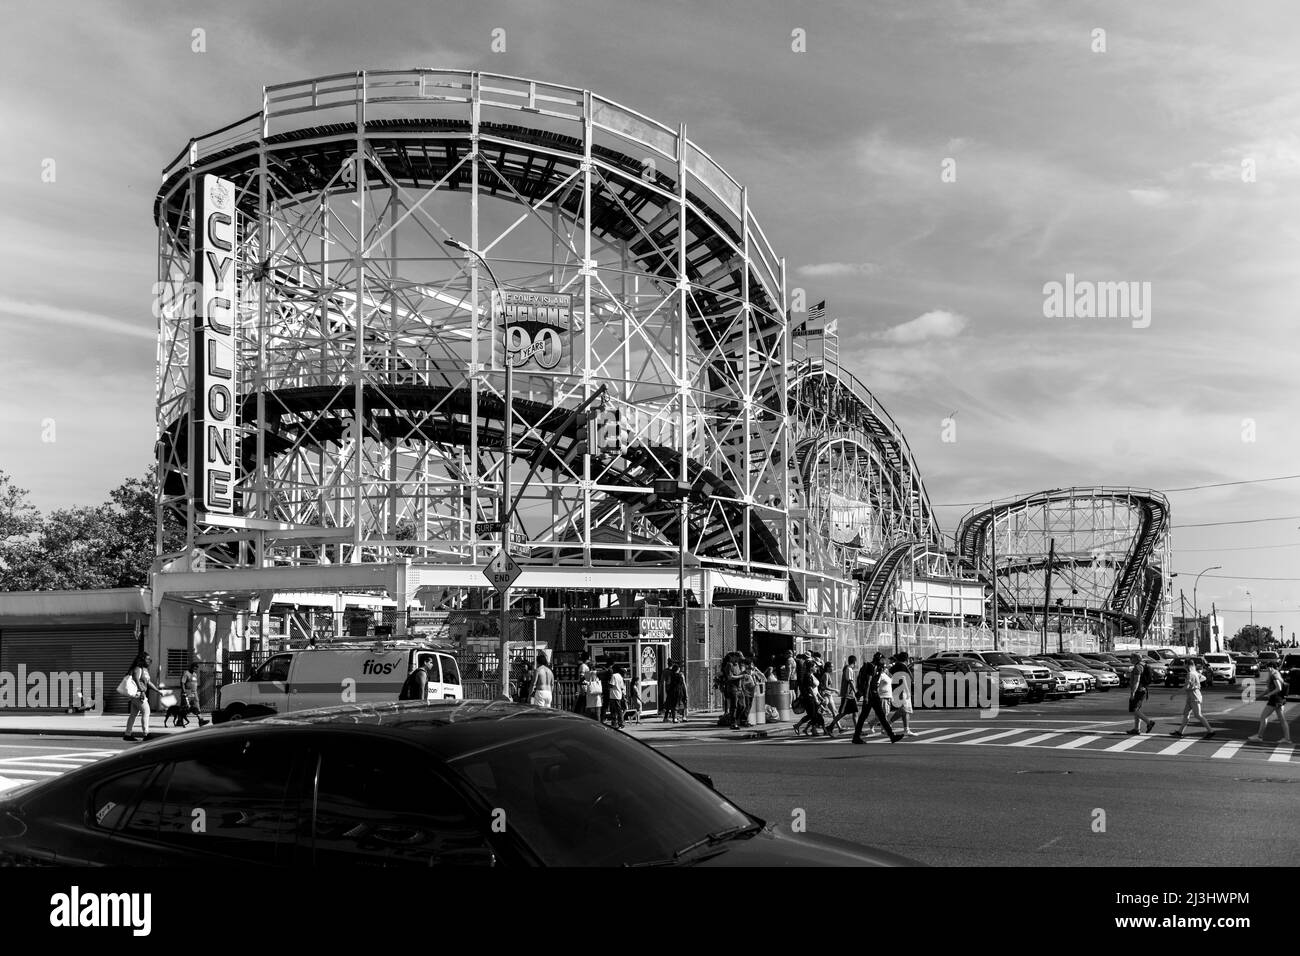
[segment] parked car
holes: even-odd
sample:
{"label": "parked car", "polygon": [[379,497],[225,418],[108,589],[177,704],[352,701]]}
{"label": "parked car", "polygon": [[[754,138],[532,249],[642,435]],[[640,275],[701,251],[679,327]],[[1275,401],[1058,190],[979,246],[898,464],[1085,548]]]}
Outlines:
{"label": "parked car", "polygon": [[922,685],[912,687],[913,707],[944,708],[977,707],[981,696],[991,703],[992,688],[1001,688],[1001,676],[998,670],[974,658],[939,656],[922,660]]}
{"label": "parked car", "polygon": [[1212,652],[1204,654],[1204,659],[1208,667],[1207,675],[1214,681],[1221,681],[1225,683],[1234,683],[1236,675],[1235,666],[1230,656],[1225,653]]}
{"label": "parked car", "polygon": [[1059,661],[1065,666],[1088,673],[1094,680],[1094,689],[1106,691],[1121,685],[1117,672],[1109,666],[1087,659],[1076,653],[1070,652],[1059,652],[1047,655]]}
{"label": "parked car", "polygon": [[[628,736],[576,715],[511,703],[446,701],[341,706],[248,720],[144,744],[51,780],[9,791],[0,800],[0,864],[167,866],[345,866],[712,865],[716,866],[909,865],[913,861],[836,838],[792,833],[747,813],[714,789],[710,781]],[[194,828],[196,808],[203,808],[205,827]]]}
{"label": "parked car", "polygon": [[1084,694],[1091,688],[1093,678],[1086,673],[1068,668],[1060,662],[1052,658],[1043,657],[1039,658],[1024,658],[1047,668],[1058,681],[1060,693],[1066,696],[1079,696]]}
{"label": "parked car", "polygon": [[1130,661],[1125,660],[1114,654],[1106,652],[1080,652],[1078,656],[1098,663],[1110,669],[1117,674],[1119,681],[1119,686],[1124,687],[1128,686],[1132,666]]}
{"label": "parked car", "polygon": [[1171,663],[1167,671],[1165,681],[1166,686],[1178,687],[1186,684],[1188,662],[1194,662],[1198,670],[1205,679],[1204,687],[1212,686],[1212,678],[1209,672],[1207,663],[1203,657],[1197,656],[1177,658]]}
{"label": "parked car", "polygon": [[993,668],[1013,667],[1019,670],[1025,679],[1028,689],[1028,699],[1032,702],[1043,700],[1053,689],[1051,678],[1041,667],[1033,664],[1025,664],[1017,660],[1015,656],[1003,651],[980,651],[969,650],[942,652],[938,657],[975,659]]}
{"label": "parked car", "polygon": [[1288,687],[1288,697],[1300,695],[1300,653],[1291,652],[1284,655],[1279,665],[1279,670]]}
{"label": "parked car", "polygon": [[1030,698],[1030,687],[1023,673],[1019,667],[1009,666],[1002,666],[997,668],[1000,678],[1000,687],[999,702],[1005,705],[1014,706]]}
{"label": "parked car", "polygon": [[1056,696],[1061,697],[1078,697],[1087,693],[1092,680],[1081,671],[1074,671],[1062,666],[1060,661],[1056,661],[1049,657],[1025,657],[1023,661],[1029,661],[1040,667],[1047,667],[1049,673],[1057,683]]}

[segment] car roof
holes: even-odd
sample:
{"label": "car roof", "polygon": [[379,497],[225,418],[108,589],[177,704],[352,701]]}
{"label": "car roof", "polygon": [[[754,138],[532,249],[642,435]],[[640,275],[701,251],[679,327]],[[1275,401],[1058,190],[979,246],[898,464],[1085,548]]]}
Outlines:
{"label": "car roof", "polygon": [[376,734],[413,744],[444,760],[452,760],[508,741],[536,736],[547,736],[560,729],[568,735],[604,730],[588,718],[563,711],[504,701],[443,700],[341,705],[237,721],[201,730],[201,734],[178,735],[148,748],[160,755],[164,749],[189,742],[195,744],[232,735],[310,734],[323,731],[344,735],[354,731],[372,736]]}

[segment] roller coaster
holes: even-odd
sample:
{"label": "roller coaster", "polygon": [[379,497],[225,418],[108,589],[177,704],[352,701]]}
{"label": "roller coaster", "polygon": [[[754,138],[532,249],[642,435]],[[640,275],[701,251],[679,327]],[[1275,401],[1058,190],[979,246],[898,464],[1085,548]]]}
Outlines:
{"label": "roller coaster", "polygon": [[[152,210],[159,234],[159,325],[156,409],[160,528],[178,521],[186,530],[183,571],[204,573],[204,587],[221,588],[221,572],[259,571],[238,581],[271,580],[276,569],[329,569],[409,566],[422,584],[446,584],[445,601],[460,603],[497,547],[506,488],[535,472],[512,517],[523,566],[569,572],[573,589],[614,589],[627,569],[674,569],[685,560],[804,604],[812,612],[872,620],[886,614],[903,569],[979,568],[997,588],[997,613],[1032,619],[1037,552],[1017,553],[1007,522],[1081,497],[1051,493],[966,516],[955,553],[946,547],[918,466],[899,427],[863,382],[825,359],[796,357],[784,266],[754,215],[747,190],[677,126],[667,125],[583,89],[476,71],[415,69],[345,73],[265,87],[259,111],[190,142],[167,167]],[[204,350],[195,346],[194,295],[174,294],[196,281],[206,247],[196,218],[208,175],[233,189],[233,403],[238,444],[230,515],[202,512],[195,463],[207,446],[195,408]],[[1132,626],[1160,599],[1153,564],[1168,508],[1155,494],[1130,494],[1135,541],[1124,557],[1082,589],[1072,584],[1070,612]],[[598,393],[628,427],[615,448],[593,448],[589,424],[571,414]],[[508,326],[500,309],[509,294],[559,302],[553,324]],[[1058,551],[1058,572],[1080,578],[1079,538]],[[507,343],[546,333],[541,359]],[[1012,542],[992,563],[985,551],[1006,532]]]}
{"label": "roller coaster", "polygon": [[1165,571],[1169,565],[1169,503],[1163,495],[1147,488],[1096,487],[1057,489],[991,503],[964,514],[955,533],[960,559],[977,569],[990,590],[990,612],[1014,627],[1036,630],[1064,618],[1073,626],[1092,624],[1104,632],[1118,636],[1164,634],[1169,599]]}
{"label": "roller coaster", "polygon": [[[939,530],[915,461],[900,430],[867,388],[844,370],[792,356],[784,266],[750,209],[748,190],[676,128],[577,88],[481,72],[416,69],[341,74],[266,87],[259,112],[191,142],[165,170],[154,207],[162,288],[193,282],[202,239],[193,222],[205,175],[231,183],[235,202],[237,455],[233,516],[204,515],[195,506],[195,345],[186,297],[168,297],[161,308],[156,412],[161,489],[158,519],[184,523],[191,570],[354,565],[408,560],[431,575],[439,567],[480,566],[493,554],[505,478],[539,468],[513,519],[527,547],[521,563],[573,569],[599,588],[604,567],[674,566],[683,551],[698,565],[782,582],[785,595],[848,617],[862,586],[862,558],[905,540],[939,541]],[[498,333],[494,293],[558,293],[571,303],[552,364],[520,363]],[[633,425],[621,447],[596,455],[586,427],[569,414],[603,385],[607,402]],[[655,481],[668,479],[690,488],[685,507],[656,495]],[[505,414],[505,361],[513,364],[512,415]]]}

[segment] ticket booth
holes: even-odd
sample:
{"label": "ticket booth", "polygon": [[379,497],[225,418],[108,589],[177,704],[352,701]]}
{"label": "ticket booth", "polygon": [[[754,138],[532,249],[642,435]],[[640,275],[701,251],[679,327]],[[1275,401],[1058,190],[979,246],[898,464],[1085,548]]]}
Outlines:
{"label": "ticket booth", "polygon": [[[601,671],[621,665],[630,688],[636,688],[640,703],[640,714],[656,714],[662,705],[673,623],[671,618],[647,618],[636,619],[628,628],[617,630],[594,630],[584,641],[585,648],[590,654],[596,669]],[[629,714],[631,706],[631,698],[629,694]]]}

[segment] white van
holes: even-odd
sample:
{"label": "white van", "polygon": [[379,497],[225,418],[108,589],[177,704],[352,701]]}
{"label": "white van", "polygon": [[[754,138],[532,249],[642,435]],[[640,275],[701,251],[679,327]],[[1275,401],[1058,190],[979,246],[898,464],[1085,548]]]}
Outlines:
{"label": "white van", "polygon": [[409,674],[428,656],[435,660],[427,685],[427,700],[463,699],[461,677],[455,657],[449,650],[410,644],[368,646],[333,646],[279,653],[269,658],[246,681],[230,683],[220,688],[214,722],[351,703],[395,703]]}

